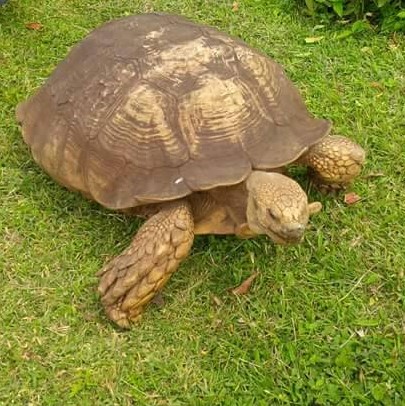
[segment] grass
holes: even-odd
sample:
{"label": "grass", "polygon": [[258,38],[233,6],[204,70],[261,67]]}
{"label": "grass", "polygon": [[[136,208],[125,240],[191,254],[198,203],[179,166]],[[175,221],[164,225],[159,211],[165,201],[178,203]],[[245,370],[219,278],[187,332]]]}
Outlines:
{"label": "grass", "polygon": [[[370,31],[339,40],[335,36],[344,28],[338,25],[313,28],[318,22],[302,18],[282,0],[240,2],[237,12],[232,10],[232,2],[173,0],[139,1],[57,0],[10,0],[0,11],[0,206],[0,296],[2,300],[0,346],[0,403],[7,405],[278,405],[403,405],[405,401],[404,359],[405,309],[405,141],[405,39],[400,36],[381,36]],[[192,253],[164,290],[165,307],[149,306],[142,324],[129,331],[119,331],[105,318],[96,293],[96,272],[108,258],[124,249],[140,225],[136,220],[109,212],[56,185],[33,162],[14,121],[14,106],[39,86],[72,46],[95,26],[114,17],[151,10],[173,11],[215,26],[240,37],[282,63],[315,114],[335,121],[335,132],[348,135],[366,147],[369,157],[363,175],[352,188],[363,200],[348,208],[341,197],[329,198],[310,191],[311,199],[322,199],[325,210],[313,219],[305,241],[298,247],[275,247],[266,237],[242,242],[234,238],[198,237]],[[261,273],[248,297],[232,298],[227,289],[240,283],[256,269]],[[44,28],[38,31],[25,28],[28,22],[40,22]],[[305,44],[305,37],[324,36],[322,42]]]}

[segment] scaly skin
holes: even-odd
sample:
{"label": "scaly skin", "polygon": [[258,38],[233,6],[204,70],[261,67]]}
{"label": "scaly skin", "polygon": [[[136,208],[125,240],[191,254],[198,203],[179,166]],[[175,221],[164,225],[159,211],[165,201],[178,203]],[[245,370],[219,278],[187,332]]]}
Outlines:
{"label": "scaly skin", "polygon": [[194,237],[193,229],[194,223],[189,203],[185,199],[174,202],[169,202],[156,214],[144,223],[134,238],[130,246],[121,254],[109,262],[97,275],[101,277],[98,290],[102,297],[102,302],[109,317],[121,327],[128,328],[131,321],[138,321],[146,305],[165,284],[184,258],[188,255],[192,245]]}
{"label": "scaly skin", "polygon": [[314,183],[322,190],[331,190],[342,189],[348,185],[360,172],[365,159],[365,151],[357,144],[347,138],[340,136],[327,136],[320,142],[311,147],[308,152],[299,159],[297,163],[309,166],[312,170]]}

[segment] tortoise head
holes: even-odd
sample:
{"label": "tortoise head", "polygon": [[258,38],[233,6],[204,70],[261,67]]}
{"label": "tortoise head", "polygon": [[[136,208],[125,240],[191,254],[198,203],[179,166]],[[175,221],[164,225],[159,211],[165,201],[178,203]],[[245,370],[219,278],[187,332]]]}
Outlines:
{"label": "tortoise head", "polygon": [[298,243],[302,238],[309,219],[309,216],[321,210],[322,206],[320,202],[308,203],[307,195],[297,182],[286,176],[278,173],[270,173],[258,171],[253,171],[246,182],[248,193],[247,216],[248,227],[256,234],[266,234],[276,243],[284,244],[291,243]]}

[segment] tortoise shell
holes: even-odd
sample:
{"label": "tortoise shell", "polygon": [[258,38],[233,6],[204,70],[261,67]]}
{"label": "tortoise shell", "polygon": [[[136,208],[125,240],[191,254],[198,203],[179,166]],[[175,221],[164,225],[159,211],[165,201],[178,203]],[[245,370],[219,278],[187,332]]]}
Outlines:
{"label": "tortoise shell", "polygon": [[144,14],[127,17],[110,22],[93,31],[71,50],[40,89],[17,109],[17,117],[22,126],[23,138],[29,145],[35,160],[57,181],[70,189],[77,190],[107,207],[117,209],[131,208],[143,204],[175,199],[200,191],[241,182],[255,169],[270,170],[292,162],[329,132],[330,122],[311,117],[296,89],[280,65],[238,39],[233,38],[214,29],[173,15]]}

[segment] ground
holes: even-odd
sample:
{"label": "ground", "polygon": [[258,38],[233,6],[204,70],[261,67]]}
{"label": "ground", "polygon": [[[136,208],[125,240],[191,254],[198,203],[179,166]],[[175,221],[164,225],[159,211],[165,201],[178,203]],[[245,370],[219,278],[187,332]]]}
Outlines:
{"label": "ground", "polygon": [[[250,0],[245,2],[169,0],[146,1],[52,0],[11,0],[0,9],[0,234],[0,296],[2,300],[0,346],[0,404],[34,405],[270,405],[280,404],[303,405],[402,405],[405,399],[404,360],[405,180],[405,102],[405,39],[398,35],[381,35],[372,30],[338,39],[345,26],[323,24],[300,15],[286,0]],[[366,148],[369,157],[363,175],[350,190],[362,198],[355,205],[345,205],[343,195],[331,199],[309,189],[311,200],[322,199],[324,210],[312,220],[304,242],[296,247],[276,247],[265,237],[247,241],[229,237],[198,237],[191,255],[164,290],[164,307],[150,306],[141,324],[129,331],[120,331],[105,318],[96,291],[96,271],[111,257],[126,247],[140,223],[106,210],[56,185],[35,165],[22,141],[13,113],[17,103],[33,92],[66,54],[69,48],[100,23],[115,17],[151,10],[172,11],[209,24],[238,36],[280,62],[301,91],[312,113],[334,121],[334,132],[350,136]],[[235,297],[227,290],[240,283],[255,271],[261,272],[247,296]]]}

